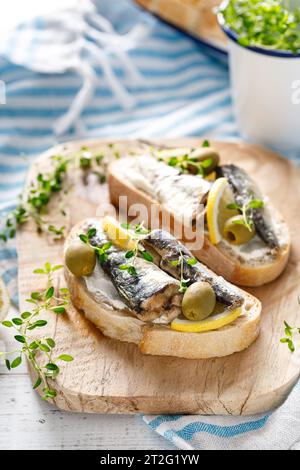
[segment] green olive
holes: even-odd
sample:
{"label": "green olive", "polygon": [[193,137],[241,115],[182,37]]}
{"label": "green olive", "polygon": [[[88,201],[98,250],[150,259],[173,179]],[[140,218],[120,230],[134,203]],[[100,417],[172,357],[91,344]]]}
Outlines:
{"label": "green olive", "polygon": [[238,215],[231,218],[225,223],[224,232],[224,236],[226,240],[230,243],[234,245],[240,245],[245,244],[251,241],[255,235],[255,228],[253,223],[251,230],[243,223],[243,215]]}
{"label": "green olive", "polygon": [[216,304],[216,296],[214,291],[210,284],[206,282],[201,282],[199,281],[189,286],[184,295],[182,303],[182,308],[183,314],[188,320],[195,321],[200,321],[205,319],[210,316],[213,312],[215,308]]}
{"label": "green olive", "polygon": [[[191,159],[195,159],[195,161],[200,162],[205,162],[205,164],[203,168],[205,175],[209,175],[211,173],[216,169],[219,164],[220,160],[220,156],[219,152],[211,147],[206,147],[208,148],[199,148],[192,151],[189,156]],[[191,165],[190,170],[193,171],[192,167]]]}
{"label": "green olive", "polygon": [[74,276],[78,277],[85,276],[92,274],[95,268],[96,262],[96,256],[95,252],[92,247],[80,241],[74,241],[67,249],[65,255],[65,261],[68,268]]}

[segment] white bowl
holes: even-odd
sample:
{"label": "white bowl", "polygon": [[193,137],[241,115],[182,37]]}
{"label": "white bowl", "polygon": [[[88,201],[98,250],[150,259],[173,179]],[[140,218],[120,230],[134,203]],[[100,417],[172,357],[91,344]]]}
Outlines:
{"label": "white bowl", "polygon": [[241,134],[247,139],[276,148],[283,151],[300,150],[300,54],[296,55],[290,52],[281,51],[252,47],[244,47],[239,44],[237,35],[230,30],[224,23],[221,13],[218,18],[222,28],[229,39],[229,50],[232,92],[237,123]]}

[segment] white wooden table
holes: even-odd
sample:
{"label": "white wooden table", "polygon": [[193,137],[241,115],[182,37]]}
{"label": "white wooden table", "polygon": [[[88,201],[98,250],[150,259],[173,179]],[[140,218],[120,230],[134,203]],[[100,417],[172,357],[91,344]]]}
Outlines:
{"label": "white wooden table", "polygon": [[[59,410],[54,406],[42,401],[32,388],[25,364],[13,372],[8,372],[2,363],[0,369],[0,450],[9,449],[43,449],[57,450],[62,449],[106,450],[121,449],[170,450],[175,449],[168,442],[149,429],[140,416],[118,415],[95,415],[67,413]],[[7,350],[12,350],[16,347],[11,339],[12,332],[1,327],[0,332],[0,350],[3,350],[3,342]]]}

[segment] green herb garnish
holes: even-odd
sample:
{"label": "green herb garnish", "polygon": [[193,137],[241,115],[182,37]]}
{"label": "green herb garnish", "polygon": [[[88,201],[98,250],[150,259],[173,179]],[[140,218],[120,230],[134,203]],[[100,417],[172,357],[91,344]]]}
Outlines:
{"label": "green herb garnish", "polygon": [[241,213],[243,217],[239,220],[235,220],[234,223],[237,224],[244,225],[250,232],[252,231],[254,222],[253,221],[253,210],[258,209],[260,209],[264,207],[264,203],[262,200],[256,199],[253,196],[249,201],[241,206],[239,204],[235,203],[229,204],[226,209],[233,210],[237,210]]}
{"label": "green herb garnish", "polygon": [[298,7],[294,10],[290,10],[288,1],[284,2],[277,0],[228,0],[219,10],[224,19],[225,24],[238,35],[238,42],[243,46],[262,47],[268,49],[286,51],[290,51],[296,54],[300,52],[300,8]]}
{"label": "green herb garnish", "polygon": [[[14,351],[8,352],[0,352],[0,357],[4,360],[8,370],[14,369],[20,366],[23,361],[23,357],[27,358],[36,373],[36,381],[33,388],[36,389],[41,387],[43,394],[43,399],[56,398],[56,391],[48,386],[47,379],[55,380],[60,372],[59,361],[68,362],[73,361],[73,357],[67,354],[63,354],[56,357],[54,356],[55,340],[50,337],[36,337],[32,332],[37,329],[40,329],[47,325],[47,321],[41,318],[41,315],[46,312],[51,312],[58,315],[65,313],[66,309],[70,301],[69,290],[66,288],[60,288],[56,294],[54,283],[54,273],[64,267],[60,265],[52,267],[49,263],[46,263],[43,269],[35,269],[34,274],[43,275],[47,277],[47,285],[45,290],[41,291],[32,292],[26,303],[32,305],[31,310],[25,311],[18,317],[8,320],[2,321],[2,326],[9,328],[13,328],[17,333],[14,337],[17,343],[21,346]],[[14,355],[14,359],[9,358]]]}
{"label": "green herb garnish", "polygon": [[192,266],[196,264],[197,264],[197,260],[193,258],[185,258],[185,257],[180,249],[180,255],[178,259],[169,262],[172,266],[176,267],[180,266],[180,283],[179,292],[181,293],[185,293],[188,287],[188,282],[189,284],[190,279],[185,279],[184,276],[184,263],[188,263],[187,264]]}
{"label": "green herb garnish", "polygon": [[[52,169],[44,173],[39,173],[31,183],[27,192],[20,197],[21,201],[17,208],[6,215],[0,224],[0,240],[5,242],[14,237],[18,228],[22,225],[30,220],[34,221],[38,231],[52,235],[55,240],[63,238],[65,234],[65,226],[56,226],[46,221],[50,203],[56,195],[60,193],[65,194],[66,190],[66,182],[68,173],[72,173],[77,169],[81,170],[83,175],[84,181],[91,174],[97,175],[100,185],[106,182],[106,169],[108,163],[103,155],[92,151],[84,145],[77,154],[69,156],[53,156],[51,160],[52,162]],[[62,207],[60,211],[63,216],[67,216],[67,211]]]}
{"label": "green herb garnish", "polygon": [[112,246],[112,242],[108,242],[99,247],[92,245],[91,242],[92,238],[96,235],[97,230],[95,228],[91,228],[90,230],[89,228],[87,235],[85,234],[80,234],[79,237],[82,242],[90,246],[95,252],[98,257],[100,263],[102,264],[106,262],[108,258],[108,253],[107,253]]}
{"label": "green herb garnish", "polygon": [[[295,351],[294,336],[296,334],[300,334],[300,327],[296,327],[290,326],[285,320],[284,324],[284,328],[285,336],[280,341],[281,343],[286,344],[292,353],[296,352]],[[300,296],[298,299],[298,303],[300,306]]]}

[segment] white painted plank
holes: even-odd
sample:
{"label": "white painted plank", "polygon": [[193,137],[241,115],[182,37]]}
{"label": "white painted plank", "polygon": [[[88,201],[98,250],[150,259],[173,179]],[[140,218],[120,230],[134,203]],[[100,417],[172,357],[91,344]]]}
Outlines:
{"label": "white painted plank", "polygon": [[174,449],[169,443],[148,428],[142,420],[142,416],[100,415],[73,414],[60,411],[56,407],[42,401],[32,389],[29,378],[26,374],[14,375],[0,374],[0,449],[16,449],[21,450],[25,449],[58,450],[64,449],[105,450],[125,449],[170,450]]}

